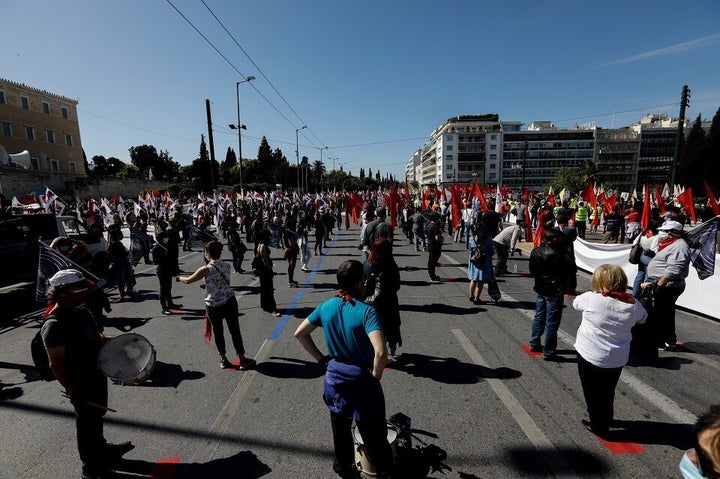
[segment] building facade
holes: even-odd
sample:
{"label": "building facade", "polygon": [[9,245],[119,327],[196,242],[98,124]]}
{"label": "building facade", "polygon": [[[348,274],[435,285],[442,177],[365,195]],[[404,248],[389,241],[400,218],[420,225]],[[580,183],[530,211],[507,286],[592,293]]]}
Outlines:
{"label": "building facade", "polygon": [[[527,188],[532,192],[544,191],[561,168],[581,171],[589,161],[596,166],[598,179],[611,189],[629,193],[644,182],[663,184],[668,181],[676,139],[677,122],[664,117],[653,120],[644,118],[639,125],[616,129],[602,129],[591,123],[567,129],[558,129],[549,121],[532,122],[527,130],[522,130],[522,123],[501,121],[497,114],[483,115],[467,115],[450,118],[435,130],[420,151],[421,160],[416,179],[421,186],[434,185],[467,184],[476,180],[487,187],[498,184],[519,192]],[[411,169],[412,159],[408,164],[407,171]]]}
{"label": "building facade", "polygon": [[[46,175],[55,179],[52,183],[64,182],[69,186],[73,184],[80,178],[86,177],[77,111],[77,101],[66,97],[0,78],[0,166],[6,174],[14,173],[21,174],[23,170]],[[28,155],[20,154],[26,150]]]}

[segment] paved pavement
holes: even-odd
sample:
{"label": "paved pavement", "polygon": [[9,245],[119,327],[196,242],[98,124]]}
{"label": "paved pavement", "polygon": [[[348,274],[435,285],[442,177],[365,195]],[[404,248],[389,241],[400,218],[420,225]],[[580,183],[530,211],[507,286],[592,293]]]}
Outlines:
{"label": "paved pavement", "polygon": [[[427,282],[426,255],[414,251],[405,239],[398,236],[395,250],[403,281],[400,292],[403,344],[397,361],[383,376],[388,415],[401,412],[412,418],[415,445],[433,443],[448,452],[443,469],[427,473],[432,478],[579,477],[679,477],[677,465],[683,450],[691,445],[690,423],[711,404],[719,402],[720,334],[717,322],[681,311],[677,327],[683,348],[675,352],[662,352],[656,365],[632,364],[625,368],[616,394],[615,411],[618,427],[609,441],[599,440],[582,427],[584,405],[572,345],[580,317],[567,297],[560,333],[560,362],[547,362],[525,351],[534,309],[533,280],[526,275],[529,245],[523,242],[524,255],[509,258],[509,269],[517,263],[518,273],[499,278],[504,299],[498,304],[473,305],[468,300],[466,273],[467,250],[448,239],[438,272],[445,280],[438,285]],[[357,249],[358,228],[337,233],[323,256],[312,259],[310,273],[295,272],[301,288],[287,288],[284,261],[275,259],[275,294],[283,316],[276,318],[259,310],[258,282],[249,274],[234,275],[232,281],[240,303],[242,332],[248,354],[258,359],[258,369],[247,372],[220,370],[214,345],[203,342],[203,290],[197,285],[172,284],[176,302],[184,304],[173,316],[162,316],[157,294],[157,280],[152,266],[140,264],[136,271],[140,294],[131,302],[114,303],[105,325],[109,333],[136,332],[150,339],[157,352],[157,364],[149,380],[137,386],[110,385],[110,406],[118,411],[107,415],[106,434],[111,441],[131,440],[136,444],[116,477],[201,478],[332,478],[332,443],[328,415],[321,399],[322,373],[292,336],[295,327],[317,304],[335,293],[335,269],[346,258],[364,259]],[[40,382],[33,372],[29,343],[39,324],[21,319],[0,326],[0,429],[4,431],[0,459],[0,478],[36,478],[79,477],[72,409],[56,382]],[[182,253],[181,268],[192,271],[203,263],[200,252]],[[588,289],[589,277],[579,272],[579,289]]]}

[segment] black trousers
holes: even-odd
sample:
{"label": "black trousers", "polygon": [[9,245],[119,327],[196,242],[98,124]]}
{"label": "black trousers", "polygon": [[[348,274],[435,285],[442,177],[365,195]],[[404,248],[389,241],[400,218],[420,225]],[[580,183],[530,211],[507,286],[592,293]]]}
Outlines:
{"label": "black trousers", "polygon": [[675,305],[678,298],[685,290],[685,286],[681,287],[662,287],[655,290],[653,297],[653,306],[652,313],[654,317],[653,322],[657,328],[658,346],[662,346],[666,343],[674,346],[678,340],[675,331]]}
{"label": "black trousers", "polygon": [[[387,439],[387,424],[384,417],[355,421],[363,441],[364,452],[380,477],[384,477],[391,472],[393,464],[392,452]],[[352,419],[331,412],[331,422],[335,455],[333,466],[334,471],[342,478],[355,478],[355,471],[353,467],[355,460],[354,456],[355,446],[352,434]]]}
{"label": "black trousers", "polygon": [[589,363],[578,353],[578,372],[581,383],[591,425],[593,432],[602,434],[607,433],[614,414],[614,397],[616,386],[623,367],[613,368],[602,368]]}
{"label": "black trousers", "polygon": [[106,378],[98,373],[83,386],[81,394],[70,399],[76,413],[76,433],[77,447],[84,471],[88,473],[101,473],[105,467],[103,463],[107,446],[103,430],[103,417],[106,411],[91,405],[86,401],[91,401],[102,406],[107,406],[108,391]]}
{"label": "black trousers", "polygon": [[428,271],[430,279],[435,279],[437,276],[435,271],[436,265],[441,255],[441,249],[433,246],[428,247]]}
{"label": "black trousers", "polygon": [[163,310],[169,309],[171,304],[173,304],[172,295],[171,288],[172,290],[172,276],[169,272],[167,273],[158,274],[159,283],[160,287],[159,294],[160,303]]}
{"label": "black trousers", "polygon": [[509,252],[509,247],[504,244],[494,241],[493,242],[497,254],[498,260],[495,269],[496,273],[504,273],[508,271],[507,267],[507,263]]}
{"label": "black trousers", "polygon": [[215,307],[207,306],[206,311],[212,326],[215,344],[219,354],[226,355],[226,350],[223,326],[223,319],[225,319],[232,342],[238,356],[243,356],[245,353],[243,341],[239,326],[238,313],[238,304],[236,299],[233,295],[225,304]]}

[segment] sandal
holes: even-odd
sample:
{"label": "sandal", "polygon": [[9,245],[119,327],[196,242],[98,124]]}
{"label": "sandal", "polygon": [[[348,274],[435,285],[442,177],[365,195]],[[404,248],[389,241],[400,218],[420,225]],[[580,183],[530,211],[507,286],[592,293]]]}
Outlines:
{"label": "sandal", "polygon": [[220,361],[220,365],[221,369],[231,369],[235,368],[233,364],[231,363],[226,359],[221,359]]}

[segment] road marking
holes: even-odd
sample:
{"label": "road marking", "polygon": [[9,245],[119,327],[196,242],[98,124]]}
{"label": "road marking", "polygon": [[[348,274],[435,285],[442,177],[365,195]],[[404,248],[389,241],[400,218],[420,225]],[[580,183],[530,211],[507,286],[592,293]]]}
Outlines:
{"label": "road marking", "polygon": [[[253,381],[258,374],[254,369],[245,372],[213,423],[209,431],[211,437],[206,439],[190,460],[191,463],[205,463],[211,460],[221,440],[240,408],[241,404]],[[268,356],[270,350],[288,322],[290,315],[308,288],[303,286],[298,292],[278,323],[269,336],[263,343],[254,359],[259,363],[263,362]],[[309,282],[314,276],[318,267],[322,265],[326,256],[322,255],[315,263],[312,271],[308,277]],[[339,235],[335,235],[329,246],[331,246]]]}
{"label": "road marking", "polygon": [[[239,381],[235,389],[231,394],[209,430],[209,437],[205,439],[200,447],[190,459],[190,463],[198,463],[203,464],[209,461],[213,458],[214,453],[228,428],[240,409],[242,401],[247,393],[253,381],[258,374],[257,371],[250,370],[244,372],[243,376]],[[265,340],[261,346],[255,358],[258,363],[262,362],[267,358],[274,341],[269,340]]]}
{"label": "road marking", "polygon": [[[535,447],[542,460],[556,477],[570,478],[578,476],[565,461],[553,444],[536,424],[527,412],[500,379],[494,378],[484,378],[491,387],[496,395],[506,407],[525,434]],[[472,361],[477,365],[490,368],[488,364],[463,332],[459,329],[452,329],[451,331],[457,339]]]}

